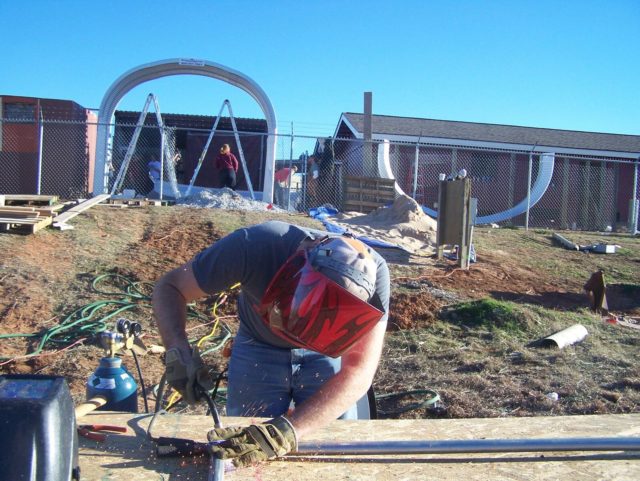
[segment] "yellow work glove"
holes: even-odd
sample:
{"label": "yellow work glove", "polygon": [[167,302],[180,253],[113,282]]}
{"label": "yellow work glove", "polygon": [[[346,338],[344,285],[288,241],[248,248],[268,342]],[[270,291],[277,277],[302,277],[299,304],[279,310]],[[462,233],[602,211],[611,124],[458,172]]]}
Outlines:
{"label": "yellow work glove", "polygon": [[247,427],[215,428],[206,435],[211,443],[208,449],[213,456],[223,459],[232,459],[235,466],[242,467],[254,465],[262,461],[274,459],[297,449],[297,440],[294,427],[283,415],[262,424],[251,425]]}
{"label": "yellow work glove", "polygon": [[195,404],[202,399],[202,391],[207,392],[214,388],[214,383],[209,373],[200,356],[197,346],[193,351],[189,359],[185,359],[181,351],[175,348],[169,349],[165,355],[166,380],[169,385],[179,392],[184,400],[191,405]]}

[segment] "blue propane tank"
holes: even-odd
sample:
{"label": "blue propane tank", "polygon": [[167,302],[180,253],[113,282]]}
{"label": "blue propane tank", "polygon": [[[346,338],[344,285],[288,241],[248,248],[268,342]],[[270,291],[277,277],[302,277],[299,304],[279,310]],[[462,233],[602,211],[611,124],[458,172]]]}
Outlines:
{"label": "blue propane tank", "polygon": [[105,405],[97,409],[101,410],[118,411],[138,413],[137,384],[134,379],[122,364],[122,360],[117,357],[103,357],[96,371],[92,374],[87,382],[86,386],[87,400],[97,396],[102,396],[107,400]]}

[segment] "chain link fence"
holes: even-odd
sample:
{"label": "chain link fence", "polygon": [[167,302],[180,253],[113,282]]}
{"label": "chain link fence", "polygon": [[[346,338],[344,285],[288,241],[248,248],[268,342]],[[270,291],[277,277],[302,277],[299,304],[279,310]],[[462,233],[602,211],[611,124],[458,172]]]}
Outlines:
{"label": "chain link fence", "polygon": [[[339,138],[316,138],[279,134],[276,139],[275,181],[273,185],[274,203],[285,209],[304,212],[323,206],[343,210],[356,208],[363,212],[388,204],[398,195],[405,194],[415,199],[429,215],[436,216],[439,178],[458,175],[463,168],[471,180],[472,196],[477,199],[477,219],[479,223],[559,229],[595,230],[637,230],[640,193],[637,160],[569,155],[551,152],[486,149],[459,145],[365,141]],[[170,199],[182,196],[192,182],[194,191],[220,188],[220,174],[214,162],[223,143],[229,145],[241,164],[235,189],[245,194],[254,190],[256,199],[261,200],[266,168],[267,133],[218,130],[206,145],[212,131],[205,129],[119,123],[110,126],[109,191],[115,195]],[[98,125],[94,122],[16,119],[0,118],[0,194],[30,194],[57,195],[64,199],[86,198],[92,194],[95,174],[95,148]],[[316,145],[302,155],[293,155],[298,145]]]}

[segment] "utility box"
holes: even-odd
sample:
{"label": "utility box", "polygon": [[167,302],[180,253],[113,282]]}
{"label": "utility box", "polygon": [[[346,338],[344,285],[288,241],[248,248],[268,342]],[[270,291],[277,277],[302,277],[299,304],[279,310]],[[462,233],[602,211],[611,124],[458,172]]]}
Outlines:
{"label": "utility box", "polygon": [[458,246],[458,260],[461,268],[468,268],[470,251],[472,218],[471,211],[471,184],[468,178],[451,180],[440,180],[439,185],[437,228],[437,258],[441,259],[444,253],[444,249],[446,245]]}

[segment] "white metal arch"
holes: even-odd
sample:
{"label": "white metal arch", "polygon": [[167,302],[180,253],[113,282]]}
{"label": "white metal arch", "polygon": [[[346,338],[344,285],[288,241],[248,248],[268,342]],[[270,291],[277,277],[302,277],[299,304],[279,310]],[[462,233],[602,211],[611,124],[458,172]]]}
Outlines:
{"label": "white metal arch", "polygon": [[277,132],[275,112],[269,99],[261,87],[255,82],[244,74],[216,63],[205,60],[178,58],[158,61],[142,65],[128,71],[122,75],[109,87],[102,100],[99,111],[95,171],[93,190],[94,195],[108,192],[108,166],[106,162],[107,157],[109,129],[113,115],[118,104],[125,94],[140,84],[158,78],[176,75],[196,75],[209,77],[224,81],[247,92],[260,106],[265,116],[268,131],[265,172],[262,201],[271,202],[273,198],[273,181],[276,144],[275,139]]}

